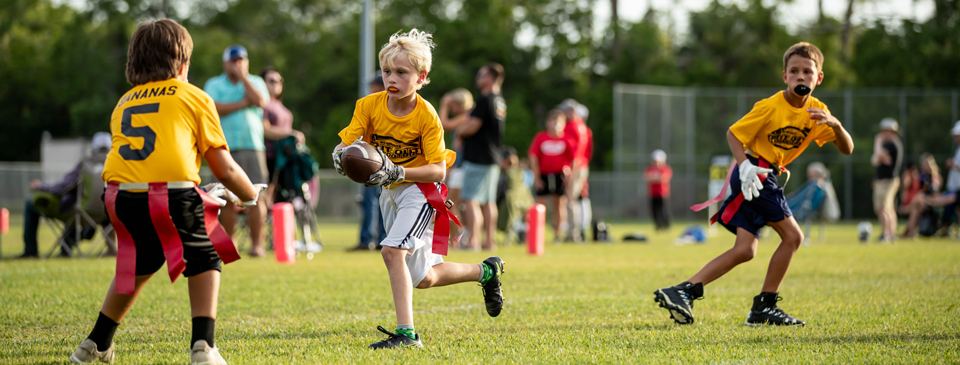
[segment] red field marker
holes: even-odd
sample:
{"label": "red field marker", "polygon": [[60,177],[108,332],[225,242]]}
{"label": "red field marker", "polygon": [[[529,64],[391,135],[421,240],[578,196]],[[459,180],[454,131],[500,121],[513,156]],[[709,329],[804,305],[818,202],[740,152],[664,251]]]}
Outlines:
{"label": "red field marker", "polygon": [[536,204],[528,210],[528,215],[527,219],[528,225],[527,240],[528,254],[539,256],[542,256],[544,252],[544,237],[545,215],[545,206],[542,204]]}
{"label": "red field marker", "polygon": [[295,258],[294,242],[295,236],[295,222],[294,209],[292,203],[277,203],[272,206],[273,220],[273,229],[274,249],[276,256],[276,262],[285,264],[295,264]]}

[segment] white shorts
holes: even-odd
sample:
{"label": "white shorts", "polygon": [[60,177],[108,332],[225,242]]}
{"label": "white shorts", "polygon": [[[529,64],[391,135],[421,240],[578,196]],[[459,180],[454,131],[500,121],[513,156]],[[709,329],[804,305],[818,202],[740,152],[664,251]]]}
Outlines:
{"label": "white shorts", "polygon": [[408,183],[391,189],[384,187],[380,195],[380,205],[383,222],[387,235],[380,245],[407,250],[406,262],[411,276],[413,288],[418,285],[433,266],[443,263],[442,255],[432,253],[432,244],[434,217],[434,210],[416,184]]}
{"label": "white shorts", "polygon": [[449,189],[462,189],[464,181],[464,173],[462,168],[456,167],[450,169],[448,176],[447,174],[446,184]]}

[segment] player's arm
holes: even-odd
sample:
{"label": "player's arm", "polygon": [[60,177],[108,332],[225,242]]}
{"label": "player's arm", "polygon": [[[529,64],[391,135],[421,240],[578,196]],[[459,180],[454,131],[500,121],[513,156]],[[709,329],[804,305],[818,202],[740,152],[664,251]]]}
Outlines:
{"label": "player's arm", "polygon": [[225,148],[220,147],[218,148],[209,148],[204,154],[204,158],[207,162],[210,169],[213,174],[221,184],[236,195],[241,201],[249,201],[257,198],[258,192],[252,184],[248,177],[237,164],[229,153]]}
{"label": "player's arm", "polygon": [[807,108],[807,111],[811,113],[809,118],[818,120],[817,125],[826,125],[832,129],[836,137],[834,143],[842,154],[847,155],[853,154],[854,145],[852,138],[842,125],[837,118],[824,109],[818,108]]}
{"label": "player's arm", "polygon": [[740,164],[747,159],[744,148],[744,144],[734,135],[732,131],[728,129],[726,134],[728,143],[732,154],[736,160],[738,164]]}
{"label": "player's arm", "polygon": [[413,167],[405,168],[405,180],[417,182],[442,182],[446,176],[446,161],[441,161],[436,163],[426,165],[418,167]]}
{"label": "player's arm", "polygon": [[482,120],[476,117],[471,116],[468,120],[459,127],[457,131],[457,135],[463,137],[468,137],[473,135],[477,133],[482,125]]}

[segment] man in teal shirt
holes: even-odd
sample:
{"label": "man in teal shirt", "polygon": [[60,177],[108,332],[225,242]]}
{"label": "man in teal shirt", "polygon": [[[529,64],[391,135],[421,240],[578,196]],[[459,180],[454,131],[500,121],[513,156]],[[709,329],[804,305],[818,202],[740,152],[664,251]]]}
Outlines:
{"label": "man in teal shirt", "polygon": [[[261,77],[249,74],[249,62],[246,49],[238,45],[232,45],[225,50],[222,57],[224,73],[208,80],[203,89],[214,99],[228,146],[234,159],[249,177],[252,183],[268,183],[265,153],[263,121],[263,108],[269,100],[268,93],[265,83]],[[262,196],[258,205],[247,209],[252,244],[250,256],[265,257],[263,226],[266,215],[266,206]],[[236,225],[237,213],[230,202],[221,212],[220,219],[227,233],[232,236]]]}

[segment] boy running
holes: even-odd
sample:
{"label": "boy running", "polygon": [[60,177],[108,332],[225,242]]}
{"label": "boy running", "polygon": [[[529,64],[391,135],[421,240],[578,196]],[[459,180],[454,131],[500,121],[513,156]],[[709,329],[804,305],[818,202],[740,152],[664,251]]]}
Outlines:
{"label": "boy running", "polygon": [[[789,315],[777,307],[780,286],[793,257],[803,240],[803,234],[792,215],[776,176],[814,140],[820,146],[833,141],[841,153],[850,155],[854,147],[852,139],[826,105],[810,95],[815,87],[823,81],[822,67],[824,58],[820,50],[810,43],[802,42],[789,47],[783,58],[784,69],[782,76],[787,89],[756,103],[750,112],[728,129],[726,135],[729,146],[739,168],[731,167],[728,178],[732,193],[711,221],[719,220],[720,224],[736,235],[734,247],[712,260],[691,278],[680,284],[654,291],[655,301],[670,312],[672,318],[679,324],[688,324],[694,321],[692,312],[693,300],[703,298],[703,286],[719,278],[741,263],[751,260],[755,256],[762,227],[768,225],[776,230],[782,241],[771,259],[761,293],[755,297],[745,325],[805,325],[803,321]],[[725,188],[718,197],[691,208],[699,210],[721,199],[726,193]]]}
{"label": "boy running", "polygon": [[[120,322],[130,309],[148,280],[166,261],[171,282],[182,273],[188,280],[192,316],[191,363],[196,364],[226,364],[214,343],[214,331],[222,260],[228,263],[240,258],[233,244],[216,220],[222,202],[196,187],[202,155],[216,178],[237,195],[231,200],[248,206],[256,203],[259,193],[232,158],[228,150],[213,100],[200,89],[188,83],[187,78],[193,43],[186,29],[170,19],[142,22],[133,34],[129,45],[126,78],[134,87],[120,99],[111,117],[112,146],[105,163],[102,178],[108,184],[104,196],[105,206],[118,237],[117,271],[108,291],[94,329],[69,358],[73,363],[110,362],[114,357],[113,337]],[[217,189],[222,195],[223,187],[218,184]]]}
{"label": "boy running", "polygon": [[[500,314],[504,302],[499,280],[505,263],[498,257],[490,257],[480,264],[445,263],[440,255],[446,254],[449,230],[448,211],[444,203],[446,190],[440,182],[444,180],[446,169],[454,163],[455,153],[445,148],[442,125],[435,109],[416,92],[430,81],[427,76],[431,68],[433,43],[431,34],[411,29],[409,33],[394,33],[380,51],[379,56],[386,91],[373,94],[358,100],[351,123],[339,133],[342,141],[333,152],[334,166],[343,175],[340,158],[347,144],[361,139],[378,148],[384,165],[366,181],[367,186],[382,187],[380,205],[387,236],[382,242],[382,255],[389,275],[397,319],[396,332],[390,332],[378,326],[388,337],[369,346],[374,349],[406,347],[422,347],[420,336],[415,332],[412,307],[414,287],[422,289],[478,280],[482,287],[487,313],[494,318]],[[429,228],[433,217],[437,216],[435,232]]]}

